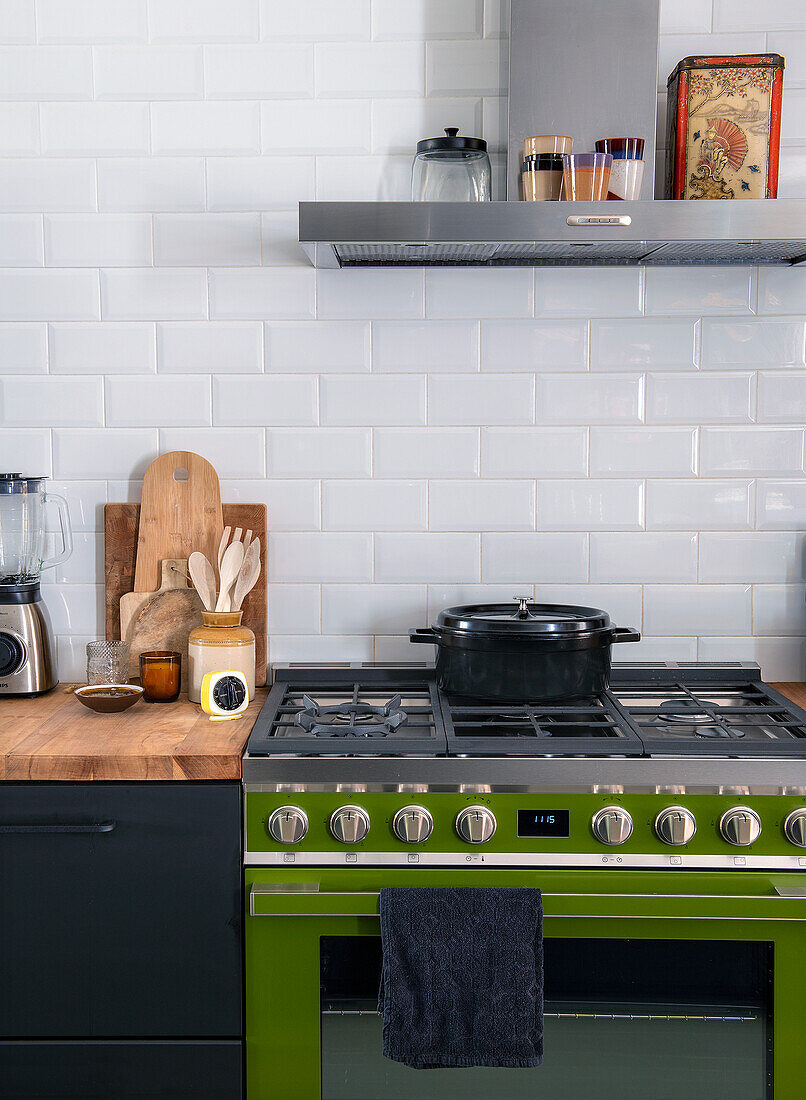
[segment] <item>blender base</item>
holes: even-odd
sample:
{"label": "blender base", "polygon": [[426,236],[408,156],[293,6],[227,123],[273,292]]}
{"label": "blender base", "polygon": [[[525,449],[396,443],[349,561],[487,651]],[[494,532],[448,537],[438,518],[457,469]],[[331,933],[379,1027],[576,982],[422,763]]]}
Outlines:
{"label": "blender base", "polygon": [[0,587],[0,696],[32,696],[50,691],[58,682],[55,646],[48,611],[41,597],[39,584],[33,585]]}

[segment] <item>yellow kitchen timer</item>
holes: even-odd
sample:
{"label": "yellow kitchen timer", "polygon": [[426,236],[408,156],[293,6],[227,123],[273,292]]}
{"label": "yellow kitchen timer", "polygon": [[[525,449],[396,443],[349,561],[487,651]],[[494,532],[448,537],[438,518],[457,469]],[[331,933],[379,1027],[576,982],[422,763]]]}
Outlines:
{"label": "yellow kitchen timer", "polygon": [[224,721],[240,718],[247,708],[249,703],[248,685],[243,673],[236,670],[224,670],[205,673],[203,678],[200,695],[200,701],[203,711],[209,715],[211,721]]}

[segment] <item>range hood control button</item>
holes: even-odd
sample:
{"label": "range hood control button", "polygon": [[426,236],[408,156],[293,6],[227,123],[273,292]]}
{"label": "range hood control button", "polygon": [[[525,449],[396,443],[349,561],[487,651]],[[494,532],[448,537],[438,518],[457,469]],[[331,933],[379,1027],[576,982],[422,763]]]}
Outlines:
{"label": "range hood control button", "polygon": [[401,809],[395,814],[392,825],[393,832],[398,839],[409,844],[415,844],[423,842],[430,836],[433,829],[433,820],[428,810],[422,806],[410,805]]}
{"label": "range hood control button", "polygon": [[806,847],[806,808],[797,808],[788,815],[784,822],[784,832],[787,839],[791,843],[800,847]]}
{"label": "range hood control button", "polygon": [[346,805],[336,810],[330,818],[329,827],[334,838],[341,843],[348,844],[357,844],[364,840],[370,829],[370,819],[365,810],[358,806],[352,805]]}
{"label": "range hood control button", "polygon": [[458,814],[455,823],[456,830],[460,838],[470,844],[481,844],[489,841],[496,831],[497,824],[494,814],[487,807],[475,805],[467,807]]}
{"label": "range hood control button", "polygon": [[658,837],[663,843],[673,846],[683,846],[691,840],[696,831],[696,822],[692,812],[681,806],[673,806],[665,809],[658,814],[655,821],[655,830]]}
{"label": "range hood control button", "polygon": [[294,806],[284,806],[275,810],[268,819],[268,832],[277,843],[292,844],[300,842],[308,832],[308,818],[303,810]]}
{"label": "range hood control button", "polygon": [[591,825],[594,836],[601,842],[610,846],[617,846],[627,841],[633,832],[633,823],[630,814],[620,806],[608,806],[599,810],[593,817]]}
{"label": "range hood control button", "polygon": [[758,839],[762,830],[761,821],[757,813],[749,807],[740,806],[732,808],[725,812],[719,822],[719,830],[723,838],[729,843],[735,846],[747,846],[752,844]]}

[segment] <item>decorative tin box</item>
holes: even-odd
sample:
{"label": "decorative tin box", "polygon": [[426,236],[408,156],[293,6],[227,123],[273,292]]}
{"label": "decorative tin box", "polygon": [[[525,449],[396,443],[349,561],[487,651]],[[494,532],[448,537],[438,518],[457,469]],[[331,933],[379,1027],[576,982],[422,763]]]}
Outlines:
{"label": "decorative tin box", "polygon": [[778,54],[725,56],[689,56],[679,62],[667,82],[668,129],[665,194],[667,198],[692,199],[776,198],[777,190],[784,58]]}

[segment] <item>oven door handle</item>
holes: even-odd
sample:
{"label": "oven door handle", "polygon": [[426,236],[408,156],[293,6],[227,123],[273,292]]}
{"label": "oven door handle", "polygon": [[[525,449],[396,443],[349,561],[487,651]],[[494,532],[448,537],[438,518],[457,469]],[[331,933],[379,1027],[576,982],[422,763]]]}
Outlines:
{"label": "oven door handle", "polygon": [[[785,880],[772,880],[773,893],[764,895],[708,894],[688,894],[564,892],[543,892],[544,918],[549,919],[721,920],[736,921],[786,920],[806,922],[806,908],[796,903],[806,899],[806,888],[788,884]],[[358,917],[379,919],[379,891],[320,891],[318,883],[256,883],[250,888],[250,916],[339,918]]]}

